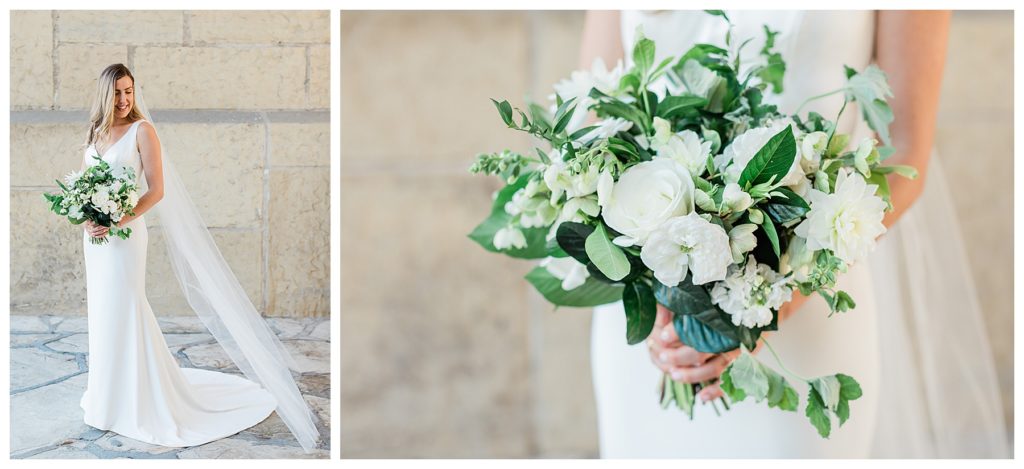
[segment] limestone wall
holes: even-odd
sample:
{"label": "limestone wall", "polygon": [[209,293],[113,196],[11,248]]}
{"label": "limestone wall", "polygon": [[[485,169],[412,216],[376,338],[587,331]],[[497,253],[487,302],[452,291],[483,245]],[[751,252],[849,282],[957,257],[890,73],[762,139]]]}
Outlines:
{"label": "limestone wall", "polygon": [[[86,118],[98,74],[105,66],[118,61],[130,66],[154,116],[167,158],[173,161],[223,253],[257,308],[268,316],[329,316],[329,200],[329,69],[330,26],[328,12],[109,11],[17,11],[11,13],[11,310],[19,314],[85,314],[85,288],[80,231],[48,212],[41,193],[55,189],[53,180],[78,167],[87,130]],[[190,314],[168,263],[156,219],[151,221],[147,290],[158,315]]]}
{"label": "limestone wall", "polygon": [[[499,182],[466,173],[476,152],[526,148],[530,142],[502,126],[488,98],[504,98],[521,103],[526,96],[545,98],[554,82],[576,67],[582,12],[342,12],[342,140],[342,317],[341,453],[347,457],[596,457],[597,439],[589,359],[590,311],[566,309],[552,310],[522,278],[532,265],[485,252],[465,236],[489,211],[489,197]],[[956,13],[943,92],[938,151],[948,170],[984,187],[1006,187],[1005,197],[975,190],[957,199],[961,218],[996,356],[1008,422],[1012,424],[1012,167],[1012,17],[1008,13]]]}

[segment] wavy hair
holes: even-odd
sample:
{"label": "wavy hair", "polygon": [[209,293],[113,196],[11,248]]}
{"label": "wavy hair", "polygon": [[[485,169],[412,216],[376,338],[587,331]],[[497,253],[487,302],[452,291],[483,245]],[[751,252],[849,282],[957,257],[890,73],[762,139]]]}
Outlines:
{"label": "wavy hair", "polygon": [[[123,77],[130,77],[134,87],[135,80],[130,70],[125,65],[118,63],[106,67],[101,73],[97,81],[97,86],[90,113],[90,127],[87,145],[92,144],[102,137],[108,136],[114,120],[115,83]],[[129,112],[127,119],[132,122],[145,118],[133,102],[132,108]]]}

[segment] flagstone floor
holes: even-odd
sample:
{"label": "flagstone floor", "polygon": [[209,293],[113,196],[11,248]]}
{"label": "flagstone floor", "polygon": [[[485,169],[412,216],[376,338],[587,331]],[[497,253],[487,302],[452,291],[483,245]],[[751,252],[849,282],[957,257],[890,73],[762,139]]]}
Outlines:
{"label": "flagstone floor", "polygon": [[[330,323],[327,318],[267,319],[297,363],[299,369],[296,375],[299,388],[312,409],[323,443],[311,454],[305,453],[276,413],[257,425],[232,436],[203,445],[186,448],[168,448],[145,443],[85,425],[79,400],[85,388],[88,369],[87,319],[83,317],[44,316],[11,316],[11,409],[11,458],[85,458],[152,458],[175,459],[208,458],[328,458],[330,434]],[[196,317],[171,317],[158,319],[169,348],[182,366],[239,373],[236,367]]]}

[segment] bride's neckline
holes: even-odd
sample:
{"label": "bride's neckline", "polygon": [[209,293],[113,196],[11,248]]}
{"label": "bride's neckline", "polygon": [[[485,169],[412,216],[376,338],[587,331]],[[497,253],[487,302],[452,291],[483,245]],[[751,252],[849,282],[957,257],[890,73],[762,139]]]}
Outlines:
{"label": "bride's neckline", "polygon": [[140,119],[130,124],[127,130],[112,144],[106,148],[104,152],[100,153],[97,146],[94,141],[91,145],[93,149],[101,159],[105,159],[106,155],[123,140],[131,132],[132,128],[139,124],[142,120]]}

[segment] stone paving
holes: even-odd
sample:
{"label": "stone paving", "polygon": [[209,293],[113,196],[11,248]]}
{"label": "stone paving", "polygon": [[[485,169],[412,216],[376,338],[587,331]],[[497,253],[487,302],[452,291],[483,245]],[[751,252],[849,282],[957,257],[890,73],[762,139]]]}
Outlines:
{"label": "stone paving", "polygon": [[[10,383],[11,459],[32,458],[88,459],[107,458],[170,459],[217,458],[329,458],[330,422],[330,321],[326,318],[308,318],[298,319],[272,318],[268,320],[297,363],[298,387],[313,410],[315,423],[321,435],[322,445],[309,455],[305,453],[276,413],[257,425],[226,438],[195,447],[173,448],[152,445],[84,425],[79,400],[86,387],[88,364],[87,321],[86,317],[28,316],[11,316],[11,370]],[[239,374],[238,370],[196,317],[171,317],[158,319],[170,350],[182,366],[221,371]]]}

